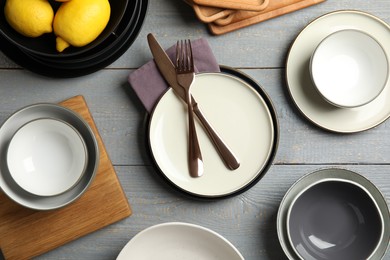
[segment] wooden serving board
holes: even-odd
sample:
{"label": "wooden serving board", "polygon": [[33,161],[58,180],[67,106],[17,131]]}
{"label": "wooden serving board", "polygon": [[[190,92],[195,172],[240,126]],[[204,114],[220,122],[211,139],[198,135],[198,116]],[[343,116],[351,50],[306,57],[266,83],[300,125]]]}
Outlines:
{"label": "wooden serving board", "polygon": [[234,10],[226,9],[222,9],[218,8],[201,6],[195,4],[194,3],[193,8],[199,20],[205,23],[213,22],[214,21],[222,18],[226,20],[231,20],[232,16],[231,15],[235,12]]}
{"label": "wooden serving board", "polygon": [[185,0],[194,10],[196,15],[199,20],[205,23],[207,23],[215,21],[221,18],[228,19],[234,12],[235,14],[235,10],[228,9],[224,9],[216,7],[202,6],[194,3],[193,0]]}
{"label": "wooden serving board", "polygon": [[[262,12],[255,14],[251,13],[249,16],[244,19],[240,20],[236,20],[234,19],[229,23],[225,25],[219,25],[215,23],[209,23],[209,28],[212,33],[216,35],[219,35],[234,31],[245,27],[265,21],[279,16],[299,10],[325,1],[327,0],[304,0],[300,1],[292,1],[293,3],[288,4],[289,1],[281,1],[286,3],[278,8],[272,9],[267,9]],[[272,1],[277,2],[277,0]]]}
{"label": "wooden serving board", "polygon": [[259,11],[264,10],[267,6],[270,0],[193,0],[194,3],[203,6],[208,6],[221,8],[226,9],[242,10],[255,11]]}
{"label": "wooden serving board", "polygon": [[271,12],[272,11],[279,9],[285,6],[289,6],[296,3],[303,1],[304,0],[272,0],[269,4],[265,10],[258,12],[251,11],[239,10],[233,13],[228,19],[224,17],[225,18],[220,18],[214,21],[215,24],[218,25],[222,26],[248,19],[252,17]]}
{"label": "wooden serving board", "polygon": [[95,134],[98,142],[100,155],[100,162],[96,176],[88,190],[77,200],[71,204],[63,208],[51,211],[37,211],[25,208],[12,201],[2,192],[0,192],[0,248],[5,258],[11,260],[18,260],[29,259],[35,256],[42,254],[73,240],[127,217],[132,214],[131,208],[121,186],[86,103],[82,96],[77,96],[59,103],[63,106],[69,108],[78,113],[88,122]]}

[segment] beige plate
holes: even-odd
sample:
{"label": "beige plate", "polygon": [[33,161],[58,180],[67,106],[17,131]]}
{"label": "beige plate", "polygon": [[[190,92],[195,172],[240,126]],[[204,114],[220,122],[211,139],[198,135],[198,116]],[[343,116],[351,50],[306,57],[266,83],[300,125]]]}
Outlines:
{"label": "beige plate", "polygon": [[204,73],[196,75],[192,88],[192,92],[206,117],[239,159],[241,164],[237,170],[231,171],[225,166],[203,128],[196,122],[197,132],[205,166],[203,177],[196,178],[190,177],[187,160],[188,147],[187,134],[187,116],[186,107],[171,89],[163,96],[155,108],[150,120],[149,137],[151,151],[156,163],[165,177],[178,188],[193,195],[209,198],[227,196],[245,188],[257,179],[267,166],[275,148],[275,139],[277,139],[276,125],[269,107],[263,97],[249,84],[237,77],[223,73]]}
{"label": "beige plate", "polygon": [[185,260],[194,259],[211,260],[215,259],[245,260],[240,253],[229,241],[217,233],[204,227],[192,224],[179,222],[170,222],[155,225],[144,230],[139,233],[130,240],[118,255],[117,260],[126,260],[130,259],[143,260],[159,259],[160,260]]}
{"label": "beige plate", "polygon": [[289,91],[294,102],[303,115],[316,125],[333,132],[346,133],[352,133],[366,130],[376,126],[386,120],[390,115],[390,83],[388,83],[381,95],[369,104],[357,108],[347,109],[334,107],[323,100],[314,87],[310,79],[309,66],[310,56],[320,41],[333,32],[345,29],[355,29],[369,33],[379,41],[384,47],[386,53],[390,57],[390,27],[385,23],[376,17],[363,12],[346,10],[329,13],[316,19],[303,29],[294,42],[289,53],[286,66],[287,67],[286,74]]}

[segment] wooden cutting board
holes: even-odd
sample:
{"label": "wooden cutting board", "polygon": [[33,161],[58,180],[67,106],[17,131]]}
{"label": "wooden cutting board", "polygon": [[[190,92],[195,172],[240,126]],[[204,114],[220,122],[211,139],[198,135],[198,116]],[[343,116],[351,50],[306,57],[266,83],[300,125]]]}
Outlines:
{"label": "wooden cutting board", "polygon": [[223,18],[223,19],[227,19],[232,18],[231,15],[236,11],[229,9],[223,9],[211,7],[202,6],[194,4],[193,8],[199,20],[205,23],[213,22],[214,21]]}
{"label": "wooden cutting board", "polygon": [[60,105],[69,108],[78,113],[88,122],[95,134],[98,142],[100,154],[100,161],[97,173],[93,182],[86,192],[77,200],[71,204],[63,208],[51,211],[37,211],[25,208],[13,202],[2,192],[0,192],[0,248],[5,258],[11,260],[18,260],[29,259],[35,256],[42,254],[73,240],[90,233],[129,216],[132,214],[131,208],[121,186],[101,138],[98,132],[85,100],[82,96],[76,96],[60,103]]}
{"label": "wooden cutting board", "polygon": [[229,18],[231,14],[235,12],[235,10],[218,8],[216,7],[202,6],[194,3],[193,0],[185,0],[185,2],[189,4],[193,8],[198,19],[203,22],[206,23],[212,22],[217,20],[221,18],[227,19]]}
{"label": "wooden cutting board", "polygon": [[[234,17],[231,22],[225,25],[219,25],[215,23],[209,23],[209,28],[212,33],[216,35],[219,35],[234,31],[245,27],[265,21],[279,16],[299,10],[325,1],[327,0],[303,0],[301,1],[295,2],[291,4],[287,4],[280,7],[272,10],[268,9],[264,10],[264,11],[249,17],[245,19],[234,22]],[[277,0],[272,0],[275,1]]]}
{"label": "wooden cutting board", "polygon": [[226,9],[248,10],[249,11],[260,11],[266,8],[270,0],[192,0],[194,3],[203,6],[208,6],[221,8]]}
{"label": "wooden cutting board", "polygon": [[265,10],[258,12],[251,11],[239,10],[231,14],[229,18],[224,17],[218,19],[213,22],[217,25],[218,25],[222,26],[248,19],[252,17],[271,12],[272,11],[279,9],[285,6],[289,6],[296,3],[303,1],[304,0],[272,0],[269,4]]}

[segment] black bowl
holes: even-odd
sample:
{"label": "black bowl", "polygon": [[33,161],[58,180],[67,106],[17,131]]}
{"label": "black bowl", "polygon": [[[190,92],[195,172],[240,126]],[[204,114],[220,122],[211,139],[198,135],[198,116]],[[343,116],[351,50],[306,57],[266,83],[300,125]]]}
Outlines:
{"label": "black bowl", "polygon": [[[110,20],[101,34],[92,42],[82,47],[70,47],[60,53],[56,49],[56,37],[53,33],[45,34],[39,37],[33,38],[27,37],[20,34],[9,25],[5,18],[4,11],[5,1],[1,1],[0,6],[0,34],[15,45],[24,51],[32,54],[54,58],[59,57],[68,57],[81,54],[94,48],[100,44],[113,34],[114,36],[117,27],[122,19],[128,4],[128,0],[109,0],[111,8]],[[53,1],[50,2],[54,10],[58,9],[61,3]]]}
{"label": "black bowl", "polygon": [[108,37],[97,46],[78,55],[67,56],[59,55],[55,57],[48,56],[44,56],[29,52],[23,51],[27,54],[33,58],[54,67],[58,67],[69,66],[74,69],[78,69],[80,64],[94,60],[100,57],[101,58],[104,53],[110,53],[113,51],[112,48],[115,48],[123,42],[125,38],[129,37],[132,33],[136,25],[138,17],[140,13],[141,6],[140,0],[133,0],[129,1],[124,13],[122,19],[116,28],[115,33],[111,33]]}
{"label": "black bowl", "polygon": [[50,77],[63,78],[68,78],[82,76],[95,72],[109,65],[117,59],[130,47],[137,37],[142,28],[147,13],[148,5],[148,0],[134,0],[128,4],[124,17],[116,29],[120,32],[119,38],[111,37],[102,42],[99,46],[80,55],[63,58],[59,56],[57,58],[45,57],[30,53],[22,50],[15,45],[0,34],[0,50],[9,58],[21,66],[35,73]]}

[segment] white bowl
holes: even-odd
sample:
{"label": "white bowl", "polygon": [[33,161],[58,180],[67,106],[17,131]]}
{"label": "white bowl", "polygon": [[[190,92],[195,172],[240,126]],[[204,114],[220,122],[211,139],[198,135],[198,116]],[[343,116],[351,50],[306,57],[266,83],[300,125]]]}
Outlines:
{"label": "white bowl", "polygon": [[381,45],[372,37],[364,32],[352,29],[347,29],[332,33],[323,40],[322,40],[313,53],[310,62],[310,72],[314,85],[325,100],[334,105],[339,107],[350,108],[364,105],[372,101],[382,92],[388,80],[389,70],[388,58]]}
{"label": "white bowl", "polygon": [[76,129],[69,124],[60,120],[48,118],[43,118],[28,122],[19,129],[12,138],[9,144],[7,154],[7,162],[9,171],[12,177],[19,186],[28,192],[40,196],[54,196],[62,193],[70,189],[76,185],[85,171],[88,159],[86,146],[83,139]]}

